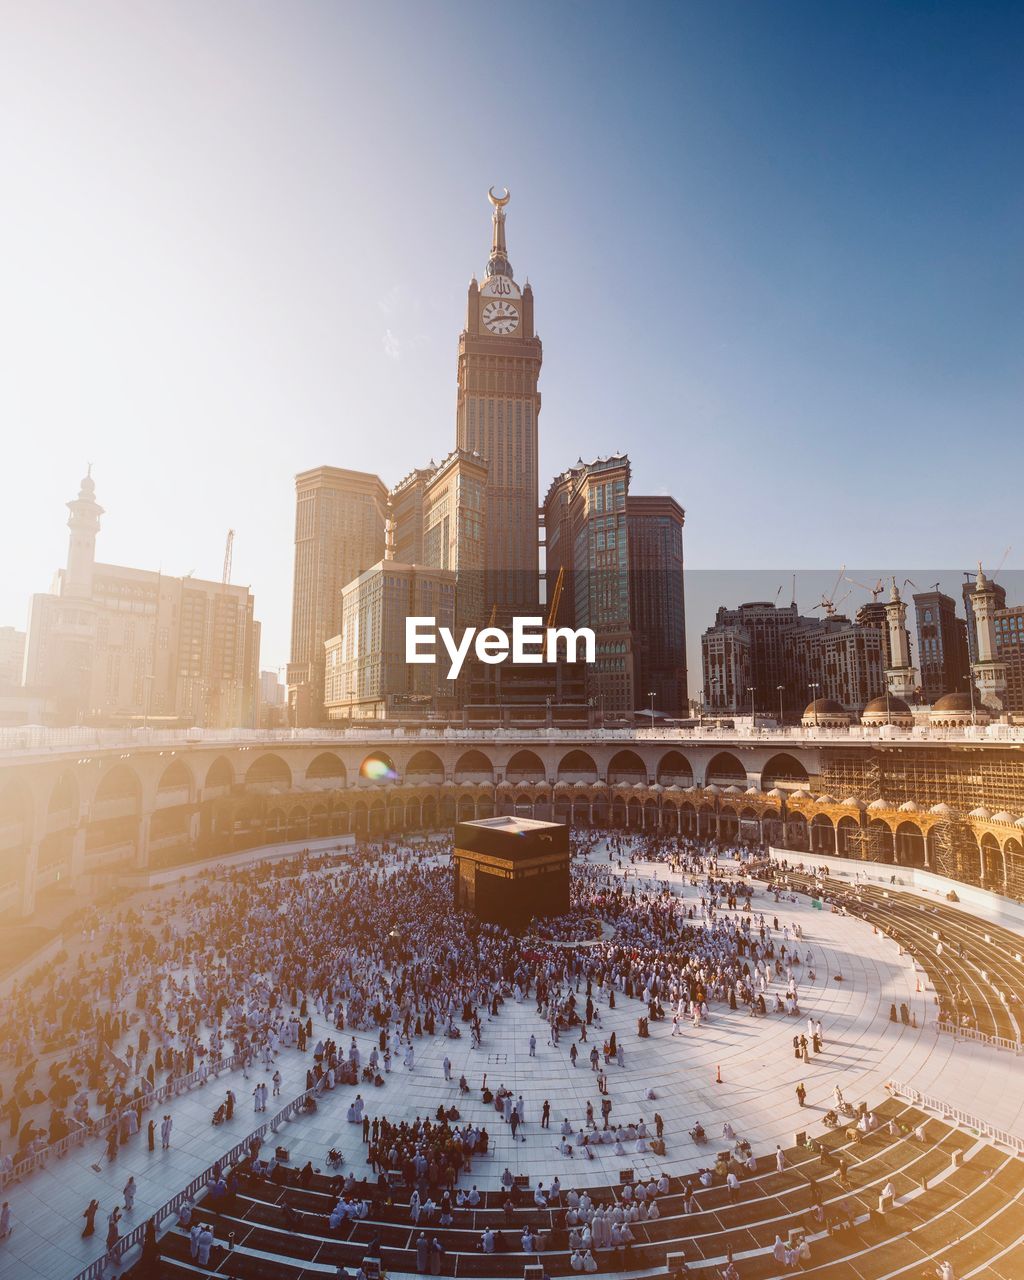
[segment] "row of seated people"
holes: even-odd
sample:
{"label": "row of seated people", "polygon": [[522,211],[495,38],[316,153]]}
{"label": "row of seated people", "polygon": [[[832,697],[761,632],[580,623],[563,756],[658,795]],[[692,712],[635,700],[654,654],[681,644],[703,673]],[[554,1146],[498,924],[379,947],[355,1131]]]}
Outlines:
{"label": "row of seated people", "polygon": [[[972,1146],[972,1139],[893,1100],[877,1109],[879,1124],[866,1132],[839,1128],[815,1143],[785,1152],[783,1171],[757,1172],[740,1181],[739,1195],[727,1183],[732,1157],[699,1175],[669,1179],[668,1191],[655,1197],[659,1215],[629,1222],[629,1239],[609,1248],[590,1244],[599,1269],[663,1267],[668,1253],[683,1253],[692,1265],[736,1255],[743,1278],[778,1275],[774,1246],[796,1228],[808,1234],[811,1259],[803,1259],[804,1269],[827,1265],[848,1253],[881,1249],[898,1233],[949,1214],[954,1206],[984,1192],[993,1208],[1009,1201],[1022,1185],[1020,1162],[988,1148],[948,1175],[952,1156]],[[387,1270],[416,1271],[416,1242],[422,1231],[438,1243],[446,1273],[464,1275],[516,1275],[536,1255],[549,1275],[567,1274],[584,1236],[563,1192],[560,1205],[541,1209],[529,1193],[516,1200],[505,1191],[486,1193],[478,1207],[453,1210],[453,1226],[411,1224],[409,1196],[381,1187],[364,1187],[311,1172],[270,1183],[243,1167],[230,1202],[204,1200],[201,1213],[214,1224],[218,1239],[234,1238],[235,1252],[221,1261],[221,1275],[258,1276],[260,1259],[252,1250],[301,1262],[355,1266],[366,1256],[378,1257]],[[588,1192],[591,1204],[622,1210],[630,1203],[622,1186]],[[331,1211],[345,1195],[366,1208],[330,1227]],[[160,1243],[166,1257],[180,1259],[189,1240],[174,1229]],[[963,1221],[956,1216],[936,1228],[936,1248],[963,1233]]]}

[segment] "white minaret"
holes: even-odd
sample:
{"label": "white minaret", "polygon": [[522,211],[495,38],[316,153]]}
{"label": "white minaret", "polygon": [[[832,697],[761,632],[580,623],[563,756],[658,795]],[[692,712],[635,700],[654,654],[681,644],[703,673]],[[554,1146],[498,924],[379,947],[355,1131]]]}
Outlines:
{"label": "white minaret", "polygon": [[91,463],[81,483],[78,497],[66,504],[70,512],[68,523],[70,534],[68,553],[61,594],[67,596],[83,599],[91,598],[96,539],[100,526],[100,518],[104,512],[95,499],[95,485],[91,477]]}
{"label": "white minaret", "polygon": [[915,696],[918,686],[918,671],[911,663],[909,634],[906,627],[906,604],[902,601],[896,582],[893,577],[889,601],[886,605],[886,615],[889,632],[891,663],[885,674],[890,694],[908,702]]}
{"label": "white minaret", "polygon": [[998,658],[995,637],[995,614],[997,595],[991,582],[987,578],[979,561],[975,589],[970,598],[975,617],[977,640],[977,660],[971,667],[982,704],[998,715],[1005,709],[1007,685],[1006,663]]}

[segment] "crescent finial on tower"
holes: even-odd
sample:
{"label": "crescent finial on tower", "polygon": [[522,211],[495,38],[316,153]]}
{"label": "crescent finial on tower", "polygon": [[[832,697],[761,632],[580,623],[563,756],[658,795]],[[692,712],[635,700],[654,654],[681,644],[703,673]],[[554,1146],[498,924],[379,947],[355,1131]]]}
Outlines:
{"label": "crescent finial on tower", "polygon": [[512,269],[508,260],[505,236],[505,208],[510,198],[510,190],[506,187],[501,195],[496,195],[493,185],[488,191],[488,198],[493,207],[492,224],[492,248],[487,267],[487,277],[498,275],[512,276]]}

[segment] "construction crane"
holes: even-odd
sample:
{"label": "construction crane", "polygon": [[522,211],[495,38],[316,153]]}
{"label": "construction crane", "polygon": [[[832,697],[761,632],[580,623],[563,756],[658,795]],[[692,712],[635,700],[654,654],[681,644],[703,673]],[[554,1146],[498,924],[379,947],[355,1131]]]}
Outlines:
{"label": "construction crane", "polygon": [[233,555],[233,545],[235,534],[234,528],[227,531],[222,574],[222,585],[227,585],[230,583]]}
{"label": "construction crane", "polygon": [[846,565],[842,565],[833,588],[827,595],[823,594],[819,602],[812,610],[822,609],[829,618],[835,616],[837,611],[836,606],[846,599],[850,592],[848,592],[837,600],[836,593],[845,575]]}
{"label": "construction crane", "polygon": [[846,576],[844,580],[869,592],[871,596],[873,604],[877,602],[878,597],[884,592],[884,582],[882,578],[878,578],[874,587],[870,587],[865,584]]}
{"label": "construction crane", "polygon": [[553,628],[556,618],[564,583],[565,568],[563,564],[559,568],[549,607],[546,624],[548,628]]}

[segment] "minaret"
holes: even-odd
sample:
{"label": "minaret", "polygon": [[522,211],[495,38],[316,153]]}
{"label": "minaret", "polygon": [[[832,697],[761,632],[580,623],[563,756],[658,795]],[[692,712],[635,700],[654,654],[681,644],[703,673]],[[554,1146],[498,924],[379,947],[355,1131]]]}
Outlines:
{"label": "minaret", "polygon": [[997,592],[993,584],[986,576],[979,561],[975,589],[970,598],[975,617],[977,641],[977,660],[971,667],[982,704],[998,715],[1005,709],[1007,685],[1006,664],[997,656],[995,633],[995,612],[997,605]]}
{"label": "minaret", "polygon": [[885,673],[890,694],[908,702],[915,696],[918,685],[918,672],[911,662],[909,634],[906,627],[906,604],[902,600],[894,577],[889,600],[885,607],[890,643],[891,665]]}
{"label": "minaret", "polygon": [[66,504],[70,513],[68,520],[70,535],[66,568],[61,593],[65,596],[83,599],[91,598],[96,539],[100,526],[100,517],[105,513],[95,500],[95,484],[91,477],[91,463],[86,475],[81,481],[78,497]]}

